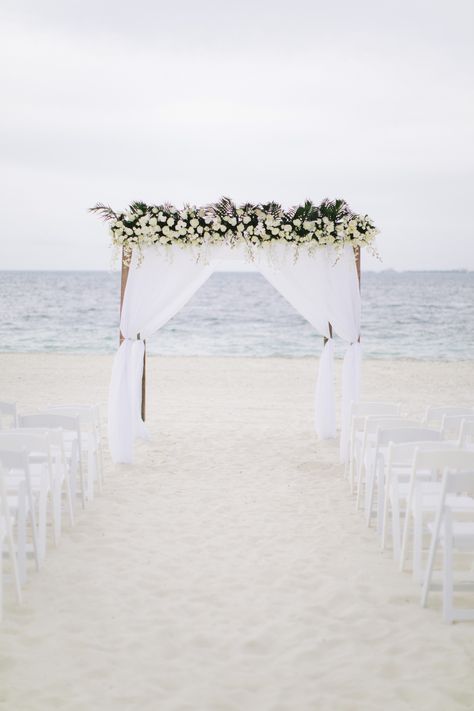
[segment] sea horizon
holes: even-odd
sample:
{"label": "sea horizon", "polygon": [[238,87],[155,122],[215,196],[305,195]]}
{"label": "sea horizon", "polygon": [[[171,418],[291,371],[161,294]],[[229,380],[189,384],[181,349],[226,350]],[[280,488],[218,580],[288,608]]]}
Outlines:
{"label": "sea horizon", "polygon": [[[256,270],[216,271],[177,315],[146,342],[149,355],[177,356],[274,357],[291,358],[320,356],[323,339]],[[362,271],[362,315],[361,338],[365,358],[443,361],[464,361],[474,359],[474,273],[469,270],[402,270]],[[0,270],[0,352],[114,353],[117,347],[119,318],[120,270],[40,270]],[[336,337],[336,357],[343,357],[346,345]]]}

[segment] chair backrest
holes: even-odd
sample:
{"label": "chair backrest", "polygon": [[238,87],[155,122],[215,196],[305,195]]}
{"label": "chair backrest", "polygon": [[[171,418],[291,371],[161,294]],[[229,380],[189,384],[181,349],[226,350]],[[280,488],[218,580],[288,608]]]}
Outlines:
{"label": "chair backrest", "polygon": [[20,428],[45,428],[49,430],[59,428],[64,430],[77,432],[80,428],[80,422],[78,417],[69,415],[44,412],[25,415],[20,415],[18,419],[18,424]]}
{"label": "chair backrest", "polygon": [[444,416],[460,416],[458,415],[468,416],[474,414],[474,410],[472,406],[429,406],[426,410],[423,422],[426,424],[441,424]]}
{"label": "chair backrest", "polygon": [[445,448],[435,448],[427,450],[418,447],[415,453],[414,466],[415,471],[420,469],[444,472],[446,470],[462,472],[463,471],[474,471],[474,451],[462,449],[454,448],[449,449]]}
{"label": "chair backrest", "polygon": [[460,437],[461,428],[462,424],[465,420],[474,422],[474,413],[470,415],[460,414],[462,415],[452,415],[444,414],[442,418],[441,427],[442,434],[445,439],[451,438],[456,439]]}
{"label": "chair backrest", "polygon": [[0,401],[0,431],[2,428],[3,418],[10,418],[12,426],[17,426],[17,407],[16,403]]}
{"label": "chair backrest", "polygon": [[409,441],[400,443],[390,442],[388,449],[388,461],[390,465],[398,466],[405,465],[413,466],[415,455],[418,450],[424,450],[432,452],[447,451],[451,451],[457,449],[457,445],[440,440],[432,439],[427,440]]}
{"label": "chair backrest", "polygon": [[50,444],[54,446],[62,448],[64,446],[63,431],[61,428],[53,428],[53,429],[42,427],[22,427],[8,431],[13,433],[17,432],[20,433],[37,434],[42,435],[47,437]]}
{"label": "chair backrest", "polygon": [[5,470],[18,469],[28,472],[29,470],[29,465],[27,452],[25,448],[5,449],[0,448],[0,464]]}
{"label": "chair backrest", "polygon": [[377,430],[377,444],[384,447],[390,443],[395,443],[430,442],[437,442],[442,440],[441,432],[431,428],[411,426],[407,427],[403,426],[395,428],[386,428],[382,423]]}
{"label": "chair backrest", "polygon": [[376,433],[379,427],[383,429],[394,429],[399,427],[410,428],[420,428],[421,425],[420,421],[407,419],[400,416],[395,417],[393,416],[368,416],[366,419],[365,429],[367,433]]}
{"label": "chair backrest", "polygon": [[23,451],[39,453],[43,453],[49,456],[50,452],[50,446],[48,438],[46,434],[39,433],[23,432],[20,430],[14,430],[10,431],[4,431],[0,432],[0,450],[19,451]]}
{"label": "chair backrest", "polygon": [[462,421],[459,439],[459,443],[460,447],[465,447],[470,445],[474,443],[474,419],[467,418]]}
{"label": "chair backrest", "polygon": [[99,411],[99,405],[67,405],[53,406],[47,405],[46,412],[59,415],[78,418],[81,424],[85,426],[97,426],[100,420]]}
{"label": "chair backrest", "polygon": [[470,470],[455,472],[447,470],[444,474],[443,481],[443,494],[453,494],[462,493],[474,496],[474,461]]}
{"label": "chair backrest", "polygon": [[358,402],[352,402],[351,416],[373,416],[378,415],[395,416],[400,414],[401,408],[401,403],[379,402],[360,401]]}

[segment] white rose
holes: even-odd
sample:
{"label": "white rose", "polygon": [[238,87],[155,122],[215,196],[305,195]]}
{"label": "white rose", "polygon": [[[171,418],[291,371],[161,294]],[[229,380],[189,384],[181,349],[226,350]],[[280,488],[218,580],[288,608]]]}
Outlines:
{"label": "white rose", "polygon": [[192,218],[190,222],[191,227],[195,228],[198,227],[199,223],[199,220],[196,218]]}
{"label": "white rose", "polygon": [[298,218],[293,220],[293,224],[297,227],[301,226],[301,220]]}
{"label": "white rose", "polygon": [[244,225],[240,223],[237,226],[237,231],[241,233],[242,232],[244,231]]}
{"label": "white rose", "polygon": [[243,223],[245,224],[249,224],[251,222],[251,218],[248,216],[244,216],[243,219]]}
{"label": "white rose", "polygon": [[171,217],[167,219],[167,225],[171,226],[170,227],[174,225],[175,221],[172,217]]}

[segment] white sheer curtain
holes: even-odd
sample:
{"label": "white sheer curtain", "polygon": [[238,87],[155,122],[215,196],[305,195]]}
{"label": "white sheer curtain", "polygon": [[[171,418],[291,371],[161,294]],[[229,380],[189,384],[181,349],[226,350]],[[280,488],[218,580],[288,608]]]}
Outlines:
{"label": "white sheer curtain", "polygon": [[[198,260],[193,250],[173,248],[168,252],[151,247],[144,252],[142,263],[138,264],[135,254],[131,265],[122,309],[121,330],[125,338],[116,355],[113,367],[109,398],[109,441],[113,462],[132,462],[134,437],[148,437],[145,426],[141,418],[141,382],[143,370],[144,339],[152,335],[177,313],[210,275],[220,260],[244,262],[246,253],[241,249],[211,248],[204,262]],[[315,397],[315,430],[321,438],[335,437],[336,432],[333,366],[334,344],[329,332],[328,322],[332,323],[334,331],[349,343],[357,345],[360,317],[359,293],[352,249],[346,248],[339,258],[330,249],[319,249],[314,255],[301,251],[296,261],[290,247],[278,244],[272,248],[259,250],[257,267],[269,281],[320,334],[328,338],[321,357]],[[349,347],[344,364],[343,407],[347,409],[356,391],[358,379],[358,360]]]}
{"label": "white sheer curtain", "polygon": [[341,423],[340,454],[341,461],[346,461],[348,454],[348,449],[350,422],[349,423],[351,403],[359,399],[361,361],[360,332],[361,307],[359,281],[352,248],[346,247],[338,256],[333,249],[327,250],[326,257],[328,261],[327,275],[328,279],[327,297],[329,320],[332,325],[334,332],[349,344],[344,359],[342,373]]}
{"label": "white sheer curtain", "polygon": [[152,335],[180,310],[212,272],[212,268],[196,261],[196,257],[188,250],[175,249],[170,256],[160,250],[151,248],[145,251],[142,263],[138,266],[136,254],[132,259],[125,293],[120,326],[122,334],[125,338],[116,354],[113,366],[108,405],[108,429],[110,450],[114,462],[131,463],[133,458],[133,442],[135,437],[147,438],[148,434],[141,417],[141,384],[143,369],[144,339]]}

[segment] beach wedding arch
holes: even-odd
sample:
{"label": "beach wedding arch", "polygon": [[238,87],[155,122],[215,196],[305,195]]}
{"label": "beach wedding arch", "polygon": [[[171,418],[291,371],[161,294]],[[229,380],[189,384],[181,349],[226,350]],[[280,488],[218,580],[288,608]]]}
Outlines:
{"label": "beach wedding arch", "polygon": [[145,341],[175,315],[215,270],[224,264],[252,261],[255,267],[324,338],[316,385],[314,426],[319,438],[336,437],[336,420],[333,363],[335,333],[348,344],[342,369],[341,460],[347,457],[350,405],[359,398],[360,366],[360,249],[366,247],[375,253],[374,241],[378,231],[369,216],[353,213],[344,200],[324,200],[318,205],[311,202],[285,210],[277,203],[235,205],[228,197],[203,208],[187,205],[180,209],[169,204],[151,205],[134,201],[126,211],[117,212],[102,203],[90,209],[109,222],[113,246],[121,251],[122,267],[120,345],[114,360],[109,396],[108,421],[110,451],[114,462],[131,463],[133,456],[133,442],[136,437],[149,439],[145,423]]}

